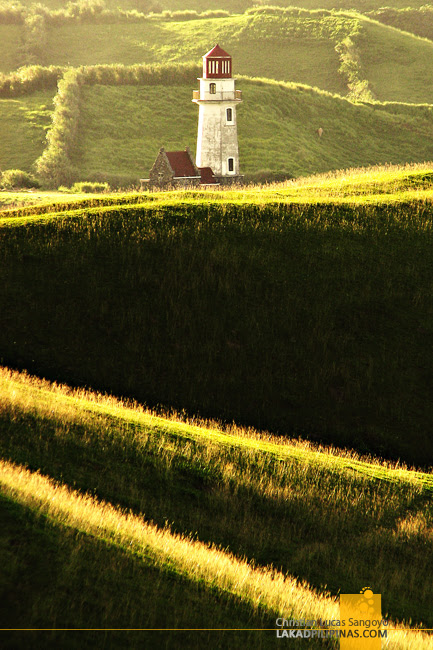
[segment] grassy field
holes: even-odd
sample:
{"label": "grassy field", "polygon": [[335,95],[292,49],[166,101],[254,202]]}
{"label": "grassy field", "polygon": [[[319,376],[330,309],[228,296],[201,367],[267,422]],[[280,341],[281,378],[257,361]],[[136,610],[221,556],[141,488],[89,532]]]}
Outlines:
{"label": "grassy field", "polygon": [[[371,83],[373,94],[380,101],[409,101],[414,103],[433,102],[433,96],[429,80],[431,76],[431,43],[355,13],[295,9],[279,10],[274,8],[265,11],[231,15],[225,18],[201,18],[193,20],[153,20],[137,23],[120,23],[98,24],[77,22],[47,27],[47,41],[37,62],[43,65],[81,65],[123,63],[127,65],[142,63],[199,62],[211,43],[220,42],[234,56],[235,73],[307,84],[333,93],[348,94],[347,81],[335,48],[350,36],[356,49],[355,57],[365,78]],[[255,54],[258,40],[261,44],[260,57]],[[90,43],[90,47],[82,48],[82,42]]]}
{"label": "grassy field", "polygon": [[53,100],[54,92],[37,92],[33,94],[12,99],[0,99],[0,114],[1,128],[0,149],[0,170],[19,168],[29,171],[35,161],[41,154],[44,148],[46,132],[51,122],[50,118],[53,110]]}
{"label": "grassy field", "polygon": [[0,25],[0,73],[8,72],[17,68],[21,65],[22,59],[19,50],[21,45],[22,31],[22,27],[18,25]]}
{"label": "grassy field", "polygon": [[[429,356],[432,308],[430,287],[431,169],[382,172],[384,187],[376,182],[377,197],[371,197],[374,172],[365,188],[351,179],[339,197],[338,180],[317,185],[316,194],[301,183],[299,202],[294,201],[293,186],[218,194],[200,192],[142,196],[107,199],[107,206],[63,212],[20,216],[9,212],[2,223],[2,314],[0,345],[3,362],[75,384],[85,384],[149,402],[229,420],[233,419],[290,435],[302,435],[425,466],[432,464],[430,389],[432,360]],[[68,272],[73,259],[75,273]]]}
{"label": "grassy field", "polygon": [[[252,19],[242,15],[223,18],[175,22],[164,21],[135,24],[89,25],[67,25],[50,30],[42,64],[79,65],[122,63],[129,65],[139,62],[153,63],[193,61],[199,63],[203,54],[209,49],[209,43],[222,42],[235,59],[235,73],[252,75],[304,83],[334,92],[345,93],[344,81],[338,73],[339,64],[333,39],[327,39],[319,34],[319,17],[306,17],[305,25],[300,31],[298,21],[294,19],[288,21],[287,37],[281,34],[281,27],[277,39],[273,34],[274,28],[273,21],[265,29],[269,30],[264,39],[264,49],[259,60],[255,55],[256,45],[253,35],[249,36],[252,28]],[[343,20],[332,19],[332,23],[340,23],[338,29],[348,30]],[[81,48],[82,40],[92,42],[92,48]],[[290,35],[296,28],[301,33]],[[323,31],[328,32],[324,24]]]}
{"label": "grassy field", "polygon": [[[249,174],[263,170],[284,171],[293,176],[370,164],[418,162],[433,159],[433,146],[430,136],[432,128],[432,111],[429,105],[381,104],[354,104],[344,99],[301,86],[240,77],[237,87],[243,90],[244,101],[238,112],[238,126],[242,172]],[[192,83],[178,86],[86,86],[82,88],[78,129],[78,144],[72,161],[81,180],[96,178],[112,180],[124,178],[123,184],[129,185],[147,176],[160,147],[165,146],[168,150],[184,149],[188,144],[194,152],[196,142],[197,112],[191,101]],[[5,133],[0,145],[0,161],[3,169],[18,168],[30,171],[35,160],[42,152],[46,130],[50,123],[52,91],[17,98],[0,100],[0,107]],[[320,139],[316,131],[320,126],[324,131]],[[104,110],[107,104],[113,107],[109,113]],[[127,120],[122,119],[125,114],[131,117]]]}
{"label": "grassy field", "polygon": [[[246,631],[229,637],[213,633],[191,638],[189,647],[198,647],[205,637],[218,648],[254,642],[254,647],[274,647],[274,634],[247,632],[253,627],[273,630],[276,616],[313,619],[339,617],[335,595],[358,591],[363,580],[383,594],[383,615],[392,621],[389,648],[430,648],[430,639],[414,633],[398,631],[398,620],[431,626],[431,589],[427,568],[433,560],[425,553],[433,513],[431,505],[432,476],[292,441],[285,442],[257,432],[238,429],[220,430],[215,425],[199,426],[156,416],[136,406],[88,393],[72,391],[2,369],[0,373],[2,462],[0,468],[2,533],[1,558],[10,567],[3,584],[14,596],[4,614],[8,625],[62,626],[141,627],[240,627]],[[405,571],[400,559],[405,553],[412,558]],[[57,631],[51,640],[61,642],[66,636]],[[35,607],[34,588],[41,594]],[[151,607],[142,607],[143,599],[149,599]],[[299,647],[316,647],[310,640]],[[47,553],[36,554],[41,543]],[[27,570],[31,579],[22,580]]]}
{"label": "grassy field", "polygon": [[[359,165],[414,162],[433,159],[433,144],[429,136],[433,126],[431,110],[426,106],[401,107],[395,106],[378,111],[376,106],[355,105],[345,100],[304,87],[242,78],[237,87],[243,90],[244,104],[238,109],[238,126],[242,172],[249,173],[264,170],[285,171],[296,176]],[[79,147],[74,162],[82,178],[113,177],[120,174],[133,179],[147,177],[161,145],[168,150],[184,149],[188,144],[194,152],[196,142],[197,112],[191,101],[191,87],[157,86],[149,88],[96,86],[82,89]],[[110,105],[114,108],[101,119],[105,105]],[[122,124],[121,116],[127,114],[132,118]],[[320,126],[324,131],[320,139],[316,131]]]}
{"label": "grassy field", "polygon": [[[153,19],[142,23],[102,24],[79,22],[50,27],[42,62],[76,66],[99,62],[131,64],[138,61],[198,62],[211,41],[221,41],[234,56],[236,73],[240,76],[238,86],[244,93],[244,103],[238,112],[241,170],[247,174],[269,171],[295,176],[369,164],[419,162],[433,158],[430,135],[432,127],[430,69],[432,43],[351,12],[308,11],[294,8],[284,11],[275,8],[222,18],[187,20]],[[174,86],[168,82],[162,87],[106,85],[82,87],[72,174],[77,180],[111,180],[115,185],[132,186],[141,177],[146,177],[160,147],[171,149],[195,148],[197,115],[190,101],[193,83]],[[0,147],[0,164],[2,169],[17,167],[29,171],[42,151],[45,131],[50,122],[51,98],[48,93],[0,100],[0,114],[3,135]],[[343,101],[339,95],[346,95],[353,100],[363,99],[364,103]],[[261,57],[255,55],[258,40],[261,44]],[[240,73],[264,77],[255,80]],[[285,82],[290,80],[307,84],[302,86]],[[322,139],[317,136],[318,128],[324,129]],[[321,93],[318,88],[338,94]],[[83,49],[82,41],[92,44]],[[115,108],[107,113],[107,104]]]}
{"label": "grassy field", "polygon": [[392,27],[372,23],[365,26],[365,34],[362,39],[359,47],[364,76],[368,79],[370,87],[375,97],[380,101],[393,101],[419,103],[432,103],[432,85],[425,82],[425,72],[433,53],[433,42],[404,33]]}

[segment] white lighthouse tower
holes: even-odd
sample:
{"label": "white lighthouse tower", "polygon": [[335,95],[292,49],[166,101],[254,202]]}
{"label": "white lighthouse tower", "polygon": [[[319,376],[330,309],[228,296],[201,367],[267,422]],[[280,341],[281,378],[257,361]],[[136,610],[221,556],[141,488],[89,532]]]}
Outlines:
{"label": "white lighthouse tower", "polygon": [[241,101],[241,91],[235,90],[235,80],[232,76],[232,57],[217,45],[203,56],[203,75],[199,80],[199,91],[194,91],[192,102],[199,104],[199,115],[196,160],[196,167],[201,168],[211,168],[216,179],[223,183],[232,182],[240,177],[236,113],[236,107]]}

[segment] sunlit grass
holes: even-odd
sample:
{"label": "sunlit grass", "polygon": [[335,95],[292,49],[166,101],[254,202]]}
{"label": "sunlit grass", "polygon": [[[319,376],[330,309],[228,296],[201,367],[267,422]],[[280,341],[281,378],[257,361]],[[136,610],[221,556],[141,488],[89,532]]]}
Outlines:
{"label": "sunlit grass", "polygon": [[138,193],[122,193],[95,195],[55,192],[0,192],[0,201],[3,205],[3,214],[0,210],[0,223],[18,224],[26,222],[26,216],[37,215],[39,219],[45,212],[47,218],[59,216],[64,217],[68,211],[72,217],[81,214],[77,209],[104,205],[116,207],[125,204],[136,204],[144,207],[171,206],[188,204],[219,203],[262,205],[280,203],[347,203],[352,205],[397,203],[405,201],[430,201],[433,197],[433,162],[352,168],[303,177],[280,183],[273,183],[264,185],[232,186],[217,188],[172,190],[168,191],[145,191]]}
{"label": "sunlit grass", "polygon": [[100,503],[90,496],[81,495],[51,481],[41,475],[2,461],[0,465],[0,479],[4,494],[63,525],[72,526],[86,533],[106,539],[143,556],[157,566],[162,567],[167,564],[190,579],[196,581],[204,581],[208,586],[239,596],[256,607],[260,605],[282,615],[299,618],[338,618],[338,607],[328,598],[320,597],[304,586],[274,570],[254,568],[224,551],[177,535],[144,522],[141,517],[121,512],[107,503]]}
{"label": "sunlit grass", "polygon": [[[9,169],[22,169],[26,171],[32,171],[32,165],[36,159],[42,152],[44,148],[46,131],[50,124],[50,120],[53,109],[52,101],[55,91],[40,91],[26,96],[10,99],[0,99],[0,172]],[[2,193],[0,193],[0,209],[2,202]]]}
{"label": "sunlit grass", "polygon": [[[3,457],[41,471],[57,480],[135,513],[147,521],[167,528],[167,534],[182,534],[208,544],[213,542],[258,565],[280,567],[324,593],[328,584],[333,594],[353,592],[361,581],[367,581],[383,594],[384,610],[393,618],[410,618],[418,623],[426,619],[431,588],[424,568],[429,559],[426,546],[431,543],[432,510],[431,506],[432,474],[412,470],[372,458],[361,458],[349,451],[315,446],[303,440],[282,440],[269,434],[232,426],[223,428],[216,423],[187,423],[176,415],[162,417],[131,403],[81,390],[76,391],[3,369],[0,376],[0,445]],[[405,601],[401,585],[414,579],[417,583],[417,595],[413,594],[412,603]],[[410,550],[412,562],[403,567],[400,558]]]}
{"label": "sunlit grass", "polygon": [[[290,560],[283,572],[263,561],[264,539],[242,560],[235,538],[230,537],[230,515],[250,525],[243,533],[254,542],[259,530],[269,528],[269,535],[279,536],[279,522],[289,516],[301,544],[312,553],[314,544],[304,539],[295,504],[306,521],[315,526],[316,534],[329,518],[329,543],[341,555],[346,553],[342,539],[348,535],[346,573],[354,569],[353,553],[360,562],[361,547],[354,534],[365,516],[372,519],[366,537],[383,546],[385,554],[380,562],[381,570],[396,579],[389,558],[390,548],[410,544],[413,555],[410,573],[416,575],[418,559],[415,548],[424,549],[431,537],[431,507],[420,496],[432,485],[433,477],[377,461],[363,460],[338,450],[320,449],[301,441],[282,442],[268,434],[232,427],[225,431],[210,423],[199,426],[180,421],[175,415],[169,418],[154,415],[137,405],[81,390],[76,391],[3,369],[1,373],[0,392],[3,456],[7,458],[19,457],[31,468],[37,463],[48,477],[3,460],[0,467],[2,494],[54,523],[111,543],[158,569],[174,571],[189,581],[203,583],[206,589],[237,597],[252,609],[259,607],[271,617],[318,618],[338,618],[338,603],[322,588],[318,591],[290,574]],[[183,528],[181,512],[189,510],[187,493],[177,492],[177,516],[163,526],[153,514],[152,484],[140,489],[136,479],[149,473],[151,465],[136,466],[144,461],[158,464],[164,474],[176,483],[177,474],[185,482],[207,477],[203,486],[211,501],[202,503],[202,518],[213,517],[206,526],[215,532],[207,542],[202,523],[196,529]],[[82,449],[87,459],[81,469],[93,467],[97,477],[102,458],[94,452],[107,454],[104,462],[114,491],[112,504],[107,502],[101,481],[84,483],[74,445]],[[389,648],[431,648],[431,640],[411,632],[390,632]],[[261,518],[251,505],[260,498],[266,500],[269,513],[275,510],[274,520]],[[390,596],[390,585],[383,593],[384,603],[394,602],[389,614],[392,628],[398,627],[393,614],[399,595]],[[219,512],[218,491],[234,503],[233,514]],[[232,542],[219,548],[211,541],[221,539],[220,525],[226,528]],[[62,444],[69,458],[70,472],[64,465],[60,475],[53,468],[62,463],[60,451]],[[340,541],[331,539],[340,528],[347,529]],[[290,528],[286,529],[286,549],[292,548]],[[418,590],[428,588],[419,575]],[[398,515],[394,525],[387,529],[394,513]],[[69,476],[76,476],[72,491]],[[335,561],[335,571],[343,571]],[[403,566],[393,568],[401,574]],[[124,474],[119,484],[117,473]]]}
{"label": "sunlit grass", "polygon": [[[232,426],[223,430],[215,423],[205,427],[180,420],[177,413],[165,418],[136,404],[131,407],[116,398],[81,390],[72,391],[65,386],[41,382],[34,378],[0,369],[0,392],[4,402],[31,410],[35,410],[40,416],[54,416],[61,421],[79,418],[86,422],[86,414],[113,417],[123,422],[168,435],[172,433],[183,439],[214,445],[236,448],[246,453],[255,452],[268,454],[279,461],[296,461],[306,466],[316,467],[320,471],[347,473],[347,480],[357,474],[397,483],[403,482],[416,489],[433,491],[433,475],[409,469],[403,464],[383,461],[373,458],[362,458],[353,451],[328,447],[317,447],[305,440],[301,441],[292,440],[284,441],[279,437],[257,432],[253,429]],[[283,464],[276,464],[277,468],[285,474],[286,471]],[[277,476],[273,473],[271,478],[272,482]],[[229,470],[235,469],[229,463]]]}

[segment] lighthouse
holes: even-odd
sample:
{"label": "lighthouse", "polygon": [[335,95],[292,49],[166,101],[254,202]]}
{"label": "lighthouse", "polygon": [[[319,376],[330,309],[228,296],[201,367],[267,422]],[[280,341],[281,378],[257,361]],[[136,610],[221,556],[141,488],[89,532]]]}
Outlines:
{"label": "lighthouse", "polygon": [[229,183],[240,179],[236,111],[236,107],[242,100],[242,92],[235,89],[235,80],[232,76],[232,57],[217,44],[213,49],[203,56],[203,73],[199,81],[199,90],[193,92],[193,100],[199,107],[199,114],[196,159],[196,167],[201,168],[211,168],[216,179],[222,183]]}

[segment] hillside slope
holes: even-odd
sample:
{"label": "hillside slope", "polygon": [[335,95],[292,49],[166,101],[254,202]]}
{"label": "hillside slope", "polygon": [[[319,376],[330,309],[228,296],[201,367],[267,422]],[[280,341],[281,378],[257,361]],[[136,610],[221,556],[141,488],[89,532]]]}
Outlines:
{"label": "hillside slope", "polygon": [[53,103],[54,91],[43,91],[11,99],[0,99],[0,123],[1,127],[0,148],[0,171],[7,169],[19,168],[30,172],[34,162],[41,154],[45,146],[45,138],[47,130],[51,123],[51,117],[53,109]]}
{"label": "hillside slope", "polygon": [[338,186],[331,184],[329,196],[305,195],[297,202],[289,187],[263,191],[165,193],[108,198],[104,207],[99,199],[92,207],[80,206],[23,218],[7,212],[1,224],[2,266],[0,351],[5,363],[58,379],[135,397],[146,402],[270,428],[281,433],[307,436],[428,467],[433,461],[431,390],[432,386],[431,193],[419,192],[418,186],[431,186],[431,168],[394,178],[396,186],[414,187],[412,194],[388,195],[393,182],[385,173],[386,186],[371,201],[360,186],[338,200]]}
{"label": "hillside slope", "polygon": [[[273,629],[278,612],[295,617],[338,617],[337,592],[356,592],[359,583],[367,582],[382,594],[383,613],[395,629],[397,620],[410,619],[430,628],[432,587],[426,567],[433,557],[427,534],[432,517],[433,475],[313,447],[301,441],[286,441],[234,427],[224,431],[214,425],[201,426],[155,416],[139,407],[88,392],[74,391],[0,368],[0,455],[0,516],[2,520],[0,557],[9,568],[3,580],[11,595],[0,615],[0,623],[51,626],[54,618],[58,627],[178,627],[203,625],[207,628],[244,628],[243,640],[249,627]],[[260,634],[253,648],[276,647],[274,634]],[[406,648],[405,639],[393,631],[393,648]],[[418,635],[418,649],[432,647],[427,637]],[[416,580],[417,589],[408,592],[407,583]],[[36,591],[39,595],[37,608],[31,606]],[[38,543],[44,543],[44,554],[38,553]],[[213,606],[213,617],[206,622],[206,615]],[[402,565],[401,559],[410,555],[412,560]],[[141,598],[152,600],[143,608]],[[167,608],[173,618],[166,619]]]}
{"label": "hillside slope", "polygon": [[387,25],[365,21],[358,47],[362,72],[362,77],[368,80],[370,90],[375,98],[380,101],[393,101],[419,103],[433,103],[433,68],[433,42],[420,38]]}
{"label": "hillside slope", "polygon": [[[238,79],[238,88],[242,89],[244,101],[238,111],[238,124],[241,167],[245,174],[261,170],[286,171],[295,176],[336,169],[387,162],[400,163],[433,159],[433,111],[428,107],[390,105],[382,108],[357,104],[306,87],[245,79]],[[197,111],[191,100],[191,89],[183,86],[159,86],[144,88],[128,86],[114,87],[101,85],[83,88],[79,141],[79,153],[74,160],[80,177],[91,178],[119,175],[131,178],[146,177],[160,147],[170,150],[184,149],[187,144],[195,152],[197,123]],[[320,126],[324,131],[320,139],[317,132]],[[112,108],[108,114],[104,110],[109,104]]]}
{"label": "hillside slope", "polygon": [[[429,105],[381,104],[358,104],[305,86],[239,77],[237,85],[243,92],[243,102],[238,111],[238,122],[241,168],[244,173],[251,174],[266,170],[297,176],[338,169],[384,163],[420,162],[433,159],[433,111]],[[85,85],[81,86],[75,150],[72,159],[76,180],[106,180],[129,185],[147,176],[161,145],[168,150],[184,149],[188,145],[195,152],[197,132],[197,110],[191,100],[195,74],[188,73],[192,82],[158,84],[124,85]],[[5,134],[0,143],[0,169],[21,168],[31,172],[36,158],[41,155],[44,145],[44,135],[51,122],[53,91],[42,91],[0,101],[0,114]],[[322,137],[318,135],[319,127],[323,129]]]}
{"label": "hillside slope", "polygon": [[[353,12],[267,7],[250,9],[245,13],[212,18],[194,15],[182,20],[162,15],[153,18],[139,17],[129,20],[113,17],[108,22],[97,18],[47,20],[40,36],[41,42],[33,43],[30,54],[31,63],[75,66],[120,63],[127,65],[138,63],[200,62],[202,55],[217,41],[233,55],[235,73],[301,83],[357,99],[377,99],[381,101],[404,101],[416,103],[433,103],[433,89],[430,81],[433,76],[433,43],[429,42]],[[23,58],[22,45],[12,40],[5,49],[3,68],[12,67]]]}

